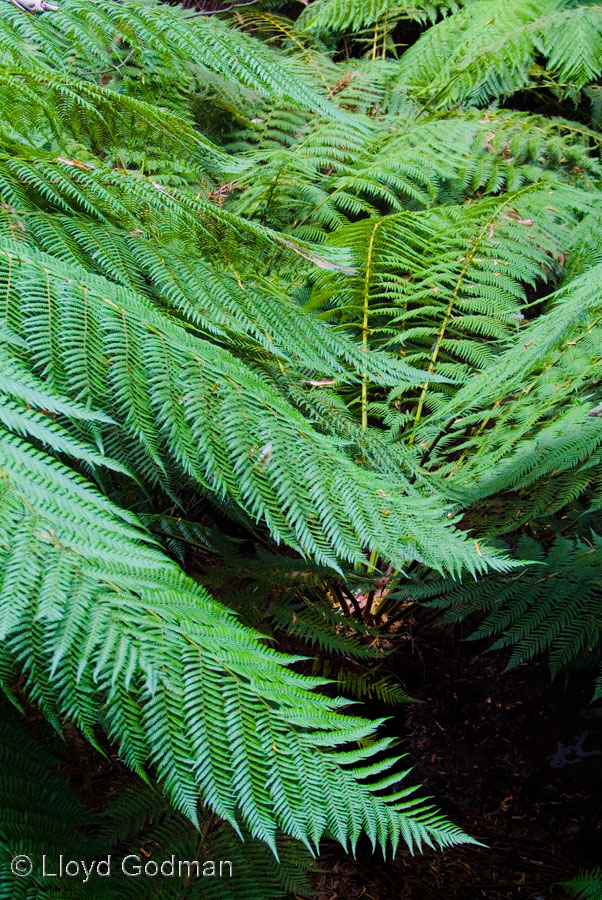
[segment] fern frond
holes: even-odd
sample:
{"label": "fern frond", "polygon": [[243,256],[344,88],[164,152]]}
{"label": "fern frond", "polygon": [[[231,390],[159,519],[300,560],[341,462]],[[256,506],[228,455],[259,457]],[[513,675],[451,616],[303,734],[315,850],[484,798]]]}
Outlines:
{"label": "fern frond", "polygon": [[363,702],[376,701],[385,705],[395,707],[403,703],[416,702],[415,698],[411,697],[400,684],[386,676],[378,676],[378,672],[360,673],[346,669],[339,669],[336,676],[336,680],[342,693]]}
{"label": "fern frond", "polygon": [[[470,378],[451,400],[442,405],[419,436],[432,452],[431,463],[437,464],[440,472],[454,470],[454,479],[468,503],[499,492],[518,491],[516,506],[509,504],[494,526],[503,531],[506,518],[513,521],[513,528],[533,515],[555,511],[599,481],[602,426],[598,417],[589,413],[595,408],[592,395],[599,366],[601,266],[595,265],[573,278],[549,299],[548,311],[521,330],[519,339],[480,375]],[[455,458],[453,462],[443,463],[450,452]],[[462,452],[461,466],[457,460],[458,449]]]}
{"label": "fern frond", "polygon": [[346,654],[359,659],[377,658],[381,656],[380,652],[361,640],[353,631],[369,635],[371,630],[358,624],[356,629],[355,623],[324,602],[316,604],[306,601],[303,607],[296,609],[284,604],[277,604],[270,611],[270,618],[276,627],[286,630],[288,634],[293,634],[310,647],[317,647],[333,656]]}
{"label": "fern frond", "polygon": [[[195,337],[156,312],[144,299],[111,283],[29,249],[0,249],[2,280],[8,290],[8,321],[32,346],[32,362],[56,388],[106,411],[134,440],[127,448],[117,447],[118,433],[105,432],[107,452],[143,479],[166,484],[179,473],[195,479],[204,490],[234,502],[253,518],[264,520],[273,537],[315,557],[318,561],[338,567],[338,558],[361,562],[368,545],[402,568],[406,559],[423,559],[438,568],[442,545],[447,547],[446,565],[455,572],[465,566],[472,572],[489,565],[505,567],[505,561],[484,550],[477,556],[471,545],[449,527],[429,497],[414,497],[390,480],[385,490],[380,479],[345,456],[335,440],[319,433],[255,372],[223,349]],[[57,340],[57,327],[67,339]],[[430,516],[428,532],[424,527],[425,516]]]}
{"label": "fern frond", "polygon": [[[432,374],[437,372],[461,385],[471,374],[483,371],[519,324],[528,288],[560,274],[559,260],[564,254],[571,224],[576,223],[590,205],[587,196],[573,188],[545,183],[526,186],[519,191],[457,207],[449,206],[423,212],[408,212],[362,221],[337,231],[331,239],[351,249],[362,268],[354,278],[322,277],[315,291],[312,303],[323,308],[336,290],[337,312],[344,320],[363,321],[369,335],[368,346],[395,349],[410,365]],[[425,385],[417,396],[414,386],[401,386],[390,396],[395,408],[406,402],[394,428],[417,427],[421,418],[436,389],[447,395],[455,391],[448,385]],[[415,403],[408,407],[407,394],[416,396]]]}
{"label": "fern frond", "polygon": [[482,104],[493,98],[510,94],[533,85],[537,78],[536,57],[541,53],[547,61],[547,74],[578,90],[599,76],[602,45],[602,11],[599,6],[584,4],[580,7],[566,0],[514,0],[501,6],[493,0],[471,3],[428,30],[403,56],[400,62],[398,79],[416,95],[435,105],[448,107],[456,103]]}
{"label": "fern frond", "polygon": [[602,868],[597,868],[582,873],[574,879],[563,883],[563,887],[567,890],[570,895],[578,900],[602,900]]}
{"label": "fern frond", "polygon": [[[84,896],[91,900],[112,900],[116,891],[127,900],[148,897],[148,886],[140,883],[146,879],[124,876],[122,866],[125,856],[135,857],[128,864],[147,863],[149,846],[151,860],[158,863],[175,858],[174,876],[153,880],[153,896],[168,900],[218,900],[283,900],[290,890],[313,896],[305,874],[310,867],[307,852],[289,840],[278,839],[279,863],[266,846],[246,835],[244,844],[228,826],[216,825],[205,811],[202,815],[202,838],[184,817],[170,809],[159,791],[132,779],[107,808],[93,815],[85,811],[82,802],[64,774],[65,760],[54,756],[27,732],[22,718],[3,703],[0,731],[0,801],[3,812],[0,833],[0,899],[5,900],[69,900]],[[223,877],[185,878],[189,868],[184,867],[180,879],[178,861],[198,859],[201,873],[204,860],[221,861],[225,861]],[[31,859],[32,875],[21,879],[10,871],[10,861],[21,853]],[[79,860],[80,878],[58,873],[60,856],[64,864],[69,860]],[[95,861],[110,859],[110,875],[99,876],[91,867]],[[53,877],[43,875],[43,858]],[[87,881],[81,860],[91,874]]]}
{"label": "fern frond", "polygon": [[533,562],[513,577],[501,579],[486,576],[478,582],[455,586],[441,581],[409,586],[397,594],[398,599],[417,599],[445,612],[444,621],[459,621],[477,612],[483,615],[483,621],[469,637],[474,640],[496,636],[496,640],[490,649],[511,648],[508,667],[515,666],[548,651],[551,671],[555,674],[588,655],[602,637],[602,592],[599,581],[599,571],[602,558],[602,540],[594,533],[588,540],[574,540],[558,537],[547,553],[532,539],[522,536],[517,547],[516,558]]}
{"label": "fern frond", "polygon": [[435,21],[439,15],[457,7],[459,3],[436,0],[424,2],[399,2],[399,0],[370,0],[362,2],[358,0],[318,0],[305,8],[298,20],[298,26],[310,32],[330,31],[337,32],[356,33],[367,27],[381,21],[391,28],[400,20],[406,18],[422,22]]}
{"label": "fern frond", "polygon": [[429,807],[406,799],[406,793],[381,794],[391,762],[380,763],[381,780],[364,784],[361,769],[348,768],[349,754],[334,748],[373,734],[377,724],[338,713],[341,703],[310,692],[321,682],[300,676],[285,668],[296,660],[269,649],[156,550],[131,515],[117,509],[74,474],[14,437],[0,437],[2,477],[1,513],[3,671],[22,672],[24,688],[51,721],[69,717],[94,744],[94,728],[99,723],[117,744],[126,763],[143,777],[152,764],[176,808],[197,823],[200,800],[239,830],[239,814],[251,832],[275,849],[276,826],[310,846],[317,846],[325,831],[353,848],[362,829],[383,847],[404,837],[410,844],[435,841],[445,845],[465,838]]}
{"label": "fern frond", "polygon": [[35,66],[51,67],[64,74],[75,70],[80,78],[97,84],[100,77],[114,76],[118,81],[121,67],[125,62],[151,75],[150,84],[139,83],[136,93],[144,95],[152,85],[168,85],[175,94],[187,85],[192,87],[205,71],[216,73],[270,95],[285,98],[294,103],[336,117],[342,115],[319,94],[298,80],[291,77],[265,45],[211,17],[188,18],[181,8],[140,0],[129,0],[116,4],[108,0],[95,0],[93,7],[78,0],[64,0],[60,16],[35,18],[24,16],[14,7],[5,4],[0,19],[3,51],[0,60],[9,65],[22,64],[29,69]]}

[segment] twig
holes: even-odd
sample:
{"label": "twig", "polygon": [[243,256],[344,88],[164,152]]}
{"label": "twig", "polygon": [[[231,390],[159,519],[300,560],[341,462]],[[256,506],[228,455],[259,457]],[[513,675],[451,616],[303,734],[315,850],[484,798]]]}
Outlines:
{"label": "twig", "polygon": [[357,599],[354,594],[345,587],[341,587],[341,589],[345,595],[350,601],[352,605],[357,617],[360,622],[363,622],[363,618],[361,609],[358,603]]}

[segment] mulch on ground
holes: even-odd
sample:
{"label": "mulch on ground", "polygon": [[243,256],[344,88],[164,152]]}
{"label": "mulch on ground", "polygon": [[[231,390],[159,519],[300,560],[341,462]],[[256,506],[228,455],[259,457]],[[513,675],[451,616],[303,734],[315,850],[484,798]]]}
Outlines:
{"label": "mulch on ground", "polygon": [[602,863],[602,716],[596,715],[602,704],[590,705],[594,679],[586,674],[575,676],[566,688],[560,680],[552,685],[545,663],[533,663],[505,673],[506,658],[500,653],[483,653],[487,645],[462,642],[459,629],[448,628],[425,632],[424,639],[408,639],[390,661],[410,692],[424,702],[397,708],[389,728],[402,737],[417,779],[454,822],[488,847],[464,847],[414,856],[404,851],[393,861],[384,861],[362,845],[355,861],[334,848],[322,858],[316,884],[321,900],[446,900],[451,897],[466,900],[549,900],[566,896],[554,883],[571,877],[580,869]]}

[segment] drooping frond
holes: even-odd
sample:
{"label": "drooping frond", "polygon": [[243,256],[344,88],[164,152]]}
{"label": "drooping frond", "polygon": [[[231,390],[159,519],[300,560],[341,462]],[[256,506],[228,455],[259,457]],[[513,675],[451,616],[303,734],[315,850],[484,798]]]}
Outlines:
{"label": "drooping frond", "polygon": [[399,0],[354,0],[318,0],[305,8],[298,21],[297,25],[311,32],[329,31],[338,32],[359,32],[366,27],[381,22],[390,28],[401,19],[414,19],[422,22],[436,20],[438,14],[457,7],[457,3],[450,3],[445,0],[435,0],[424,2],[399,2]]}
{"label": "drooping frond", "polygon": [[[61,392],[102,409],[120,425],[104,432],[106,451],[141,478],[166,484],[185,474],[210,493],[234,503],[255,519],[263,519],[273,536],[336,568],[338,559],[364,561],[364,546],[371,545],[402,568],[406,559],[423,559],[438,568],[442,541],[447,547],[446,566],[457,572],[464,566],[475,572],[488,564],[505,567],[504,559],[488,553],[478,556],[471,545],[446,525],[444,517],[430,498],[410,495],[401,481],[386,483],[344,455],[336,440],[318,432],[251,368],[220,347],[189,334],[184,328],[155,311],[141,296],[33,250],[10,246],[0,250],[0,264],[10,326],[30,344],[33,365]],[[126,448],[121,442],[122,430],[131,437]]]}
{"label": "drooping frond", "polygon": [[[349,713],[349,701],[316,692],[332,676],[326,693],[391,704],[411,700],[380,662],[402,623],[406,599],[434,601],[453,618],[484,615],[478,634],[495,636],[517,662],[548,651],[555,671],[583,662],[600,640],[599,556],[602,500],[600,164],[599,97],[602,7],[588,0],[416,2],[316,0],[292,23],[273,2],[237,7],[220,15],[191,14],[155,0],[60,0],[62,9],[36,17],[6,1],[0,9],[0,685],[16,704],[103,751],[120,789],[115,802],[88,814],[49,756],[29,765],[40,739],[0,734],[0,790],[19,815],[0,824],[0,850],[36,837],[41,781],[57,800],[56,832],[64,835],[63,811],[87,819],[65,851],[89,856],[134,844],[234,859],[233,881],[152,885],[164,900],[274,900],[308,891],[297,865],[328,836],[353,849],[363,833],[382,847],[459,844],[467,838],[410,789],[377,724]],[[21,900],[60,896],[108,900],[113,885],[51,885],[10,879]],[[128,878],[122,896],[146,900],[147,884]],[[0,859],[0,898],[9,877]],[[262,633],[290,650],[271,650]]]}
{"label": "drooping frond", "polygon": [[[169,808],[160,792],[134,779],[106,809],[91,815],[64,774],[65,759],[56,758],[28,733],[20,716],[3,703],[0,730],[0,800],[3,812],[0,828],[0,899],[5,900],[70,900],[84,896],[90,900],[113,900],[116,891],[127,900],[148,897],[148,877],[153,878],[153,897],[169,900],[283,900],[290,890],[312,896],[305,873],[309,866],[302,851],[283,839],[278,840],[279,863],[266,846],[247,835],[244,845],[231,829],[216,829],[207,813],[202,813],[203,839],[184,817]],[[170,863],[173,855],[176,860],[172,876],[168,866],[165,877],[139,875],[138,865]],[[67,875],[64,870],[68,860],[78,860],[79,874],[74,872],[73,863]],[[11,871],[10,864],[17,857],[22,868]],[[27,865],[31,864],[31,874],[26,876]],[[201,874],[195,879],[196,863]]]}
{"label": "drooping frond", "polygon": [[[152,89],[162,86],[168,106],[181,107],[186,88],[193,88],[206,72],[217,74],[273,96],[279,96],[306,107],[337,116],[337,111],[318,93],[289,75],[266,45],[254,40],[239,30],[229,28],[215,17],[189,17],[180,8],[142,0],[126,0],[117,4],[109,0],[94,0],[93,6],[78,0],[65,0],[58,16],[28,17],[12,6],[4,5],[0,19],[2,53],[0,60],[7,66],[21,65],[32,71],[54,69],[63,74],[74,72],[83,80],[98,84],[99,78],[108,85],[114,77],[118,83],[124,67],[130,92],[139,97],[152,96]],[[130,75],[146,73],[151,76],[134,86]]]}
{"label": "drooping frond", "polygon": [[[570,281],[551,300],[549,311],[521,331],[520,338],[481,374],[469,380],[450,402],[443,404],[420,435],[432,463],[452,474],[454,483],[467,503],[491,503],[491,496],[504,496],[504,509],[497,509],[495,523],[490,523],[497,532],[512,529],[532,517],[552,513],[586,492],[591,510],[600,509],[600,448],[602,441],[602,422],[596,411],[596,374],[599,370],[601,266],[597,264]],[[462,454],[460,465],[457,459],[458,449]]]}
{"label": "drooping frond", "polygon": [[94,744],[97,724],[119,745],[121,757],[143,777],[152,765],[175,807],[197,822],[199,800],[239,830],[241,820],[253,834],[275,848],[276,827],[309,845],[317,846],[324,832],[353,847],[362,829],[384,848],[399,841],[453,843],[465,838],[427,805],[415,800],[411,788],[382,793],[403,776],[391,773],[392,759],[363,768],[358,764],[390,743],[382,739],[353,752],[344,746],[373,734],[378,724],[338,713],[341,702],[310,692],[321,682],[298,675],[286,667],[296,660],[261,645],[256,633],[246,629],[160,553],[138,527],[133,516],[117,509],[66,468],[47,458],[19,439],[5,434],[0,438],[2,587],[2,682],[7,692],[19,672],[23,689],[51,721],[70,718]]}

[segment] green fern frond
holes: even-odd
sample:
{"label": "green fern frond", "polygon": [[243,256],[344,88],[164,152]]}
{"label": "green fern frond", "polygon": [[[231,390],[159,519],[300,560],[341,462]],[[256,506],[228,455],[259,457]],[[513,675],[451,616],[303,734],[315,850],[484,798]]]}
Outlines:
{"label": "green fern frond", "polygon": [[[568,187],[542,182],[496,198],[488,198],[458,207],[448,206],[422,212],[406,212],[374,219],[365,219],[335,233],[332,240],[351,249],[362,268],[354,278],[321,277],[311,302],[323,308],[336,290],[337,313],[345,321],[363,322],[362,331],[368,346],[395,349],[409,365],[432,374],[443,374],[457,384],[486,369],[520,322],[528,288],[534,288],[540,280],[560,277],[559,259],[563,256],[571,227],[591,204],[585,194]],[[391,405],[400,410],[394,428],[416,428],[431,403],[437,409],[437,390],[448,396],[456,391],[448,384],[425,385],[416,395],[415,385],[400,386],[390,397]]]}
{"label": "green fern frond", "polygon": [[265,45],[211,17],[190,18],[179,8],[142,0],[129,0],[116,4],[108,0],[95,0],[93,7],[78,0],[66,0],[61,5],[60,15],[36,19],[25,16],[14,7],[5,4],[0,19],[3,51],[0,59],[7,65],[23,64],[28,70],[35,66],[51,67],[62,73],[75,70],[80,78],[98,84],[99,77],[119,79],[120,69],[125,64],[151,74],[150,86],[143,81],[135,91],[143,96],[151,86],[168,85],[173,89],[193,85],[206,71],[216,73],[270,95],[282,97],[296,104],[336,117],[343,116],[320,95],[297,79],[291,77]]}
{"label": "green fern frond", "polygon": [[570,896],[582,900],[602,900],[602,868],[597,868],[582,873],[574,879],[563,883],[563,887],[567,890]]}
{"label": "green fern frond", "polygon": [[[539,317],[520,332],[520,338],[484,371],[469,379],[449,402],[443,403],[418,436],[427,447],[431,464],[449,475],[453,468],[454,480],[465,502],[476,502],[504,491],[507,505],[492,525],[498,533],[508,527],[514,528],[531,517],[555,511],[586,490],[594,489],[591,500],[593,510],[599,502],[600,454],[602,427],[598,416],[589,414],[595,409],[595,378],[599,367],[601,266],[593,265],[550,297],[547,314]],[[509,491],[517,491],[516,503],[512,502]],[[462,454],[460,466],[457,457],[459,449]]]}
{"label": "green fern frond", "polygon": [[301,640],[310,647],[318,647],[332,656],[349,655],[359,659],[380,658],[382,653],[361,640],[357,633],[365,635],[371,631],[347,617],[325,603],[313,604],[307,600],[303,607],[295,609],[289,605],[279,604],[270,609],[270,618],[276,627],[283,629]]}
{"label": "green fern frond", "polygon": [[[169,808],[160,792],[132,779],[107,808],[93,815],[85,811],[82,802],[64,774],[65,760],[54,756],[27,732],[20,717],[3,703],[0,733],[0,802],[3,812],[0,833],[0,899],[5,900],[69,900],[85,896],[89,900],[112,900],[116,891],[127,900],[148,897],[148,879],[124,876],[121,863],[130,855],[128,870],[138,862],[170,860],[175,855],[174,877],[153,878],[153,896],[168,900],[218,900],[283,900],[290,890],[309,896],[313,895],[305,873],[310,869],[308,854],[290,841],[278,839],[279,863],[265,846],[247,835],[244,844],[229,827],[213,823],[208,813],[202,813],[202,838],[184,817]],[[180,879],[178,861],[198,859],[201,872],[206,859],[225,863],[222,877],[186,878],[187,866]],[[13,874],[9,863],[21,853],[30,858],[33,872],[27,879]],[[80,877],[58,873],[60,856],[64,862],[78,860]],[[94,862],[110,860],[110,875],[99,875],[91,868]],[[44,857],[47,873],[52,871],[54,878],[43,874]],[[91,874],[87,880],[81,860]]]}
{"label": "green fern frond", "polygon": [[309,32],[326,31],[356,33],[369,26],[382,21],[391,28],[400,20],[405,18],[425,22],[433,22],[443,13],[456,8],[460,4],[443,0],[435,0],[424,2],[399,2],[399,0],[367,0],[318,0],[304,9],[298,21],[297,25]]}
{"label": "green fern frond", "polygon": [[[505,568],[505,560],[483,550],[481,555],[447,524],[429,497],[413,497],[391,480],[385,490],[380,479],[345,456],[335,440],[319,433],[255,372],[220,347],[193,336],[158,313],[144,299],[109,282],[25,248],[0,250],[1,279],[8,290],[8,322],[31,344],[33,365],[58,389],[106,411],[134,439],[127,448],[117,447],[118,429],[105,431],[106,451],[142,479],[167,484],[175,477],[190,476],[206,491],[234,502],[254,519],[263,519],[274,538],[315,557],[320,562],[337,567],[339,558],[363,562],[368,544],[402,568],[406,559],[423,559],[438,568],[442,546],[447,546],[446,565],[455,572],[465,566],[472,572],[489,565]],[[68,338],[57,341],[57,328]],[[425,515],[430,517],[428,530],[424,526]]]}
{"label": "green fern frond", "polygon": [[473,2],[431,28],[403,56],[400,62],[398,79],[416,95],[438,106],[449,106],[459,102],[478,104],[533,86],[539,76],[535,58],[542,53],[547,63],[546,72],[552,77],[579,90],[599,76],[602,47],[602,11],[600,6],[585,4],[581,6],[566,0],[514,0],[501,6],[493,0]]}
{"label": "green fern frond", "polygon": [[346,696],[350,696],[362,702],[376,701],[392,707],[396,707],[403,703],[417,702],[415,698],[411,697],[400,684],[386,676],[378,676],[378,672],[374,673],[360,673],[346,669],[339,669],[336,675],[336,679],[340,691]]}
{"label": "green fern frond", "polygon": [[156,550],[130,516],[117,509],[68,470],[43,456],[18,439],[6,435],[1,438],[2,496],[1,514],[3,671],[22,672],[24,688],[52,722],[68,717],[95,744],[94,728],[99,723],[117,744],[126,763],[144,778],[152,765],[175,806],[196,823],[200,800],[239,830],[239,815],[253,834],[275,848],[276,826],[308,845],[317,846],[325,831],[353,848],[363,828],[374,843],[396,845],[401,836],[411,844],[435,841],[443,845],[463,840],[463,834],[426,805],[407,799],[407,791],[382,794],[391,762],[379,763],[380,781],[363,784],[362,772],[348,767],[348,754],[335,748],[373,734],[377,724],[337,713],[340,703],[309,691],[320,684],[285,668],[296,660],[260,645],[257,634],[246,629]]}

